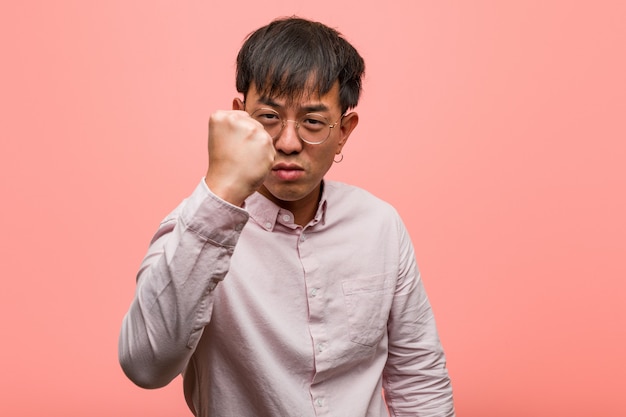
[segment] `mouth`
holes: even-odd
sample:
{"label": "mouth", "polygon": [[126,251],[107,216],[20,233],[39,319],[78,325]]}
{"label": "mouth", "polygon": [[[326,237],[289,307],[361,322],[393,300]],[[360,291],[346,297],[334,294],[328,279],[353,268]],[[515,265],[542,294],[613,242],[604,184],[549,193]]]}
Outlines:
{"label": "mouth", "polygon": [[300,166],[296,164],[279,163],[272,167],[272,174],[281,180],[288,181],[293,181],[298,179],[304,175],[304,169]]}

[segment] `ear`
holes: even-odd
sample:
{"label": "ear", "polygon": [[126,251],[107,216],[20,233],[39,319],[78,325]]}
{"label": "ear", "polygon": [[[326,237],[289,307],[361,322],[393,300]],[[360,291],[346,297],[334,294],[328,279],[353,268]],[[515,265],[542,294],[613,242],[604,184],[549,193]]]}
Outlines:
{"label": "ear", "polygon": [[242,112],[245,108],[245,105],[243,101],[239,98],[234,98],[233,101],[232,106],[232,110],[242,110]]}
{"label": "ear", "polygon": [[341,153],[343,147],[347,141],[350,135],[357,125],[359,120],[358,114],[355,112],[351,112],[346,115],[341,119],[340,124],[340,134],[341,136],[338,143],[338,147],[336,153],[337,154]]}

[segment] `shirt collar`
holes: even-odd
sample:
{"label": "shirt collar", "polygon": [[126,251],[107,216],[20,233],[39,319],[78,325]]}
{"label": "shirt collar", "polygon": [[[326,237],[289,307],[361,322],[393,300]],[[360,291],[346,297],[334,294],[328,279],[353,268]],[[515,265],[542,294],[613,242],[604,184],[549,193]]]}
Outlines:
{"label": "shirt collar", "polygon": [[[252,219],[261,227],[269,231],[273,230],[277,223],[292,229],[296,229],[299,227],[293,223],[293,214],[289,211],[280,207],[258,192],[255,192],[245,200],[243,207],[249,214]],[[322,181],[322,193],[315,217],[306,227],[312,227],[319,223],[324,224],[327,207],[327,190]]]}

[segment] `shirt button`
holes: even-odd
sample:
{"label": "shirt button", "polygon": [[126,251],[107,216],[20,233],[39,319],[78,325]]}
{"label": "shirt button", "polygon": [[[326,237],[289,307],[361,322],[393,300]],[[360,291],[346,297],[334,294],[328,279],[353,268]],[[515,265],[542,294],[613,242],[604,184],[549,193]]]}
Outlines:
{"label": "shirt button", "polygon": [[317,288],[313,288],[310,293],[311,298],[315,298],[317,294],[318,290]]}
{"label": "shirt button", "polygon": [[315,405],[318,407],[322,407],[324,405],[324,401],[323,398],[317,398],[315,401]]}
{"label": "shirt button", "polygon": [[317,348],[319,353],[323,352],[326,348],[326,344],[324,343],[320,343],[319,345],[318,343],[318,348]]}
{"label": "shirt button", "polygon": [[303,242],[307,239],[306,238],[304,234],[303,233],[300,237],[300,241]]}
{"label": "shirt button", "polygon": [[237,224],[235,227],[236,232],[237,231],[241,231],[243,229],[244,225],[243,223],[239,223],[241,224]]}
{"label": "shirt button", "polygon": [[291,218],[290,216],[285,214],[286,215],[283,215],[282,219],[284,220],[282,221],[289,222]]}
{"label": "shirt button", "polygon": [[270,222],[266,222],[265,225],[266,229],[271,229],[272,225],[272,223]]}

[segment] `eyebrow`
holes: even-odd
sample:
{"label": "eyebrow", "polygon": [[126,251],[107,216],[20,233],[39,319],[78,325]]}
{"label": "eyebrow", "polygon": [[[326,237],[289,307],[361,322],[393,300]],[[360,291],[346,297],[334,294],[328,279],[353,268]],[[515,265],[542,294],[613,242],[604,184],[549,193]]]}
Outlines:
{"label": "eyebrow", "polygon": [[[311,104],[303,106],[299,108],[300,111],[304,111],[308,113],[315,112],[326,111],[330,111],[329,107],[322,103],[318,103],[314,104]],[[281,108],[285,106],[277,102],[273,99],[268,97],[258,97],[258,102],[265,105],[276,108]]]}

